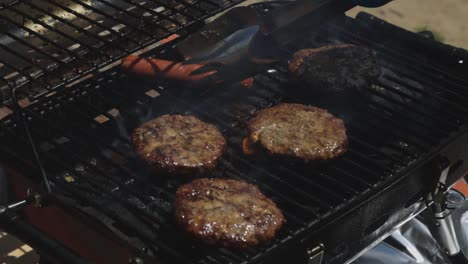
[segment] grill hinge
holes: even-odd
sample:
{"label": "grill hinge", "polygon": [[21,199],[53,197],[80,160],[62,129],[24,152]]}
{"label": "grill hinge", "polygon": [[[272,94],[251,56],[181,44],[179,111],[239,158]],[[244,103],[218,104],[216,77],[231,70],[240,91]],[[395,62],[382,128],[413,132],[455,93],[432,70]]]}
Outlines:
{"label": "grill hinge", "polygon": [[307,250],[307,264],[321,264],[322,262],[323,257],[324,253],[324,245],[322,244],[320,244],[317,246]]}

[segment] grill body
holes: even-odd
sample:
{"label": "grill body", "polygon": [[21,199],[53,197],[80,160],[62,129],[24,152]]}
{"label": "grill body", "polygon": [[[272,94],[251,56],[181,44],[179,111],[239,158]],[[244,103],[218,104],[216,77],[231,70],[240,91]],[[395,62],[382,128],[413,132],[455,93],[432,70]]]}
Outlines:
{"label": "grill body", "polygon": [[[467,51],[448,46],[398,28],[366,14],[362,14],[356,19],[340,18],[325,26],[319,34],[308,35],[284,50],[290,53],[305,47],[314,47],[337,42],[368,46],[377,52],[384,74],[368,89],[369,93],[358,98],[317,98],[310,87],[293,85],[288,79],[286,62],[282,62],[255,77],[254,86],[248,90],[237,85],[212,89],[199,89],[177,86],[155,80],[142,80],[128,77],[113,69],[103,72],[68,89],[61,89],[23,109],[57,196],[57,203],[77,220],[112,238],[110,244],[124,245],[126,255],[135,255],[145,258],[156,258],[162,263],[263,263],[306,262],[306,251],[323,243],[326,263],[342,263],[368,246],[424,207],[423,196],[435,188],[441,171],[447,162],[453,166],[449,174],[449,185],[467,171],[468,146],[467,119],[468,83],[467,68],[463,62],[468,60]],[[176,187],[190,179],[170,178],[155,174],[135,155],[128,134],[142,122],[167,113],[192,114],[219,127],[228,140],[228,147],[217,168],[206,176],[241,179],[255,184],[283,210],[287,221],[275,240],[259,247],[238,251],[208,247],[186,239],[173,222],[172,204]],[[310,164],[299,161],[260,155],[248,157],[241,152],[242,139],[247,135],[245,126],[258,110],[281,102],[298,102],[323,107],[345,121],[350,141],[350,149],[343,157],[326,163]],[[2,143],[1,160],[32,180],[37,173],[24,132],[14,115],[2,119],[0,136]],[[161,47],[144,55],[172,57],[172,50]],[[31,221],[40,227],[37,216],[30,212]]]}

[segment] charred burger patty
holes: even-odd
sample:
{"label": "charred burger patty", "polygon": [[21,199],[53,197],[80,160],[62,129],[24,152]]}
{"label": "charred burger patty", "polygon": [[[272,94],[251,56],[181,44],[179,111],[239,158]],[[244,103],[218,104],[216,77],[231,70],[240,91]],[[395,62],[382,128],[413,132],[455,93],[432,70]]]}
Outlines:
{"label": "charred burger patty", "polygon": [[178,190],[176,194],[175,212],[176,220],[190,235],[209,244],[227,247],[243,248],[256,245],[265,241],[271,240],[284,222],[283,214],[273,201],[264,196],[256,186],[242,181],[222,179],[212,179],[202,178],[182,186]]}
{"label": "charred burger patty", "polygon": [[222,154],[225,148],[226,142],[220,131],[213,125],[201,121],[193,116],[169,115],[165,115],[145,123],[134,130],[132,137],[137,153],[152,166],[157,169],[161,169],[170,172],[191,172],[195,169],[212,168],[216,166],[216,161]]}
{"label": "charred burger patty", "polygon": [[360,91],[380,75],[380,69],[377,62],[377,58],[374,52],[366,47],[356,46],[349,44],[336,44],[313,49],[304,49],[295,53],[289,63],[289,70],[293,77],[298,80],[306,83],[312,85],[311,89],[318,89],[323,93],[330,93],[336,95],[337,92],[350,92],[349,88]]}
{"label": "charred burger patty", "polygon": [[260,111],[256,117],[249,122],[250,139],[253,143],[258,142],[270,153],[297,157],[307,160],[325,160],[334,158],[343,154],[346,150],[348,143],[345,126],[342,120],[337,118],[325,110],[317,107],[309,106],[298,104],[289,104],[283,103]]}

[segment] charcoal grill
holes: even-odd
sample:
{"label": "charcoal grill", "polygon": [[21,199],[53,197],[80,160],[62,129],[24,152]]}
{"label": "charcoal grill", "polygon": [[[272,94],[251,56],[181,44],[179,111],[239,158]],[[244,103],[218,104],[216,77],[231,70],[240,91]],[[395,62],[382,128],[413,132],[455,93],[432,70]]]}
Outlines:
{"label": "charcoal grill", "polygon": [[[68,85],[88,71],[66,76],[56,83],[48,74],[61,72],[61,66],[82,65],[79,61],[91,62],[92,53],[118,52],[101,64],[107,64],[145,45],[137,45],[124,51],[117,48],[121,41],[112,41],[116,46],[106,43],[82,45],[85,55],[68,54],[73,62],[62,62],[36,75],[21,68],[19,60],[2,57],[2,80],[22,89],[24,98],[29,98],[29,104],[21,110],[35,141],[53,190],[53,205],[62,208],[76,219],[118,244],[133,260],[162,263],[303,263],[315,256],[323,256],[324,263],[344,263],[426,208],[426,194],[432,192],[438,183],[441,172],[450,166],[446,185],[451,185],[467,171],[468,146],[467,114],[468,90],[468,52],[401,29],[363,12],[355,19],[340,17],[326,25],[317,34],[308,34],[284,50],[290,53],[304,47],[317,47],[328,43],[343,42],[367,46],[376,51],[383,72],[379,79],[366,89],[367,93],[359,98],[335,98],[340,101],[314,97],[313,88],[290,83],[285,61],[255,76],[254,86],[249,89],[234,85],[212,89],[182,87],[156,80],[143,80],[126,76],[114,67],[73,85]],[[208,247],[186,239],[174,224],[172,203],[177,186],[192,179],[158,177],[135,156],[128,134],[141,123],[160,115],[169,113],[192,114],[219,127],[227,138],[228,147],[217,169],[206,176],[241,179],[255,184],[283,210],[287,222],[273,241],[258,247],[242,250],[231,250]],[[296,102],[320,106],[327,109],[345,121],[350,141],[349,151],[342,157],[329,162],[313,164],[264,156],[244,156],[240,143],[246,135],[245,123],[259,110],[280,102]],[[2,163],[15,173],[10,182],[14,190],[25,190],[18,181],[39,184],[42,180],[19,116],[11,114],[2,119],[0,156]],[[144,55],[171,58],[177,56],[170,46],[178,40],[147,51]],[[160,17],[155,16],[147,26],[137,26],[128,21],[128,30],[135,26],[135,34],[161,26]],[[10,23],[3,15],[30,1],[18,1],[2,7],[0,17]],[[41,227],[35,214],[44,209],[28,208],[25,213],[34,226]],[[181,10],[191,7],[197,10],[214,2],[195,1],[180,5]],[[154,35],[146,43],[154,43],[167,36],[168,32]],[[102,16],[123,23],[120,16],[100,12]],[[34,52],[49,56],[49,51],[36,48]],[[174,6],[165,16],[180,14]],[[22,37],[6,32],[16,41],[22,43]],[[14,71],[19,73],[7,79],[5,73]],[[76,43],[84,42],[86,38],[77,37]],[[49,46],[64,45],[60,40]],[[200,14],[199,19],[208,15],[208,11]],[[5,107],[12,108],[6,97]],[[223,8],[234,3],[227,0]],[[217,5],[211,12],[223,9]],[[187,26],[178,31],[191,31]],[[256,5],[262,10],[270,6]],[[92,71],[100,69],[97,62]],[[40,35],[30,32],[34,38]]]}

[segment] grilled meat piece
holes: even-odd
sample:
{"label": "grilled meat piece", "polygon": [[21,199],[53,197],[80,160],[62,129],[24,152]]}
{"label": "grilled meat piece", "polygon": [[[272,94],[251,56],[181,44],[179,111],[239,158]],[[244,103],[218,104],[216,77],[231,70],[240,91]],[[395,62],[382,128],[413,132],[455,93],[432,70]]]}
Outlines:
{"label": "grilled meat piece", "polygon": [[284,222],[284,216],[273,201],[263,195],[257,187],[244,181],[223,179],[215,179],[201,178],[180,187],[176,192],[175,213],[177,223],[192,236],[209,244],[232,248],[243,248],[256,245],[262,242],[271,240]]}
{"label": "grilled meat piece", "polygon": [[157,169],[168,172],[185,173],[190,173],[204,169],[214,168],[218,159],[223,153],[226,143],[225,139],[221,133],[214,125],[203,122],[193,116],[169,115],[163,115],[163,116],[147,122],[134,130],[132,137],[137,153],[152,166]]}
{"label": "grilled meat piece", "polygon": [[312,49],[306,49],[296,52],[293,56],[289,64],[289,70],[293,77],[302,82],[312,85],[311,89],[323,94],[335,96],[340,93],[361,92],[373,81],[380,75],[380,69],[377,63],[376,54],[368,48],[364,47],[347,44],[338,44]]}
{"label": "grilled meat piece", "polygon": [[185,65],[181,62],[172,61],[154,58],[145,58],[133,55],[130,55],[122,60],[121,66],[124,72],[135,75],[145,77],[153,77],[161,79],[175,80],[187,82],[195,82],[215,73],[217,71],[211,71],[200,74],[190,74],[194,71],[204,66],[203,65],[197,64],[189,64]]}
{"label": "grilled meat piece", "polygon": [[[207,77],[216,73],[216,69],[197,74],[193,73],[204,66],[203,64],[184,64],[181,62],[167,60],[155,58],[145,58],[134,55],[130,55],[122,60],[121,66],[122,70],[128,74],[142,77],[162,79],[182,82],[184,84],[195,84]],[[253,76],[240,81],[241,87],[250,88],[254,82]],[[217,83],[222,83],[224,80],[214,80],[205,84],[213,85]]]}
{"label": "grilled meat piece", "polygon": [[307,160],[326,160],[334,158],[343,154],[346,150],[348,143],[345,127],[342,120],[335,117],[326,110],[316,107],[297,104],[289,104],[283,103],[260,111],[256,117],[249,122],[250,139],[253,143],[258,142],[270,153],[297,157]]}

